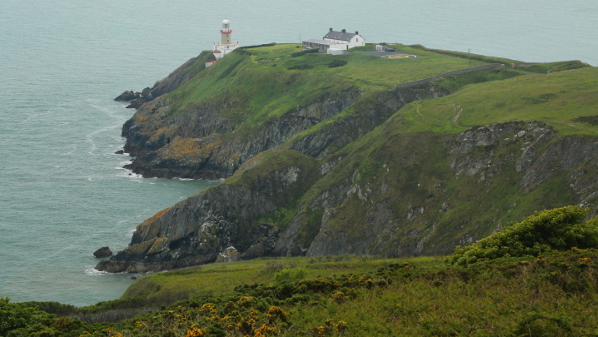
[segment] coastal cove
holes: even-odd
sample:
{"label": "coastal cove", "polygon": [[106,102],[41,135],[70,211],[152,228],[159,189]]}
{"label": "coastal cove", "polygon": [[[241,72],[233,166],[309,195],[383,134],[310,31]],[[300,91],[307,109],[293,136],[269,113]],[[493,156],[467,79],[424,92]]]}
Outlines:
{"label": "coastal cove", "polygon": [[[468,1],[453,2],[450,6],[438,1],[380,2],[380,11],[370,10],[365,2],[349,2],[345,12],[330,18],[334,4],[279,2],[274,6],[264,0],[248,4],[240,1],[229,8],[219,8],[218,4],[183,1],[175,7],[168,7],[154,0],[129,8],[120,2],[73,4],[63,0],[52,4],[39,3],[34,9],[17,1],[9,0],[0,5],[0,41],[2,45],[0,71],[4,80],[0,85],[0,99],[4,102],[0,119],[0,153],[1,157],[0,234],[5,240],[0,252],[0,296],[8,296],[14,301],[56,301],[80,306],[120,297],[131,282],[127,274],[104,274],[92,269],[97,262],[90,253],[108,243],[115,252],[128,246],[134,227],[158,211],[219,182],[213,181],[142,178],[122,168],[131,158],[115,154],[125,143],[120,136],[122,125],[134,112],[111,100],[125,89],[139,90],[164,77],[188,59],[211,47],[219,35],[219,23],[227,16],[233,24],[234,39],[245,45],[273,42],[290,42],[311,36],[319,38],[330,26],[358,30],[370,42],[399,42],[405,44],[421,44],[427,47],[506,57],[524,61],[553,61],[579,59],[594,66],[598,65],[598,44],[593,19],[598,13],[598,5],[591,1],[572,1],[563,9],[557,1],[533,1],[522,5],[513,1],[493,4],[493,9]],[[321,14],[315,16],[309,8],[319,8]]]}

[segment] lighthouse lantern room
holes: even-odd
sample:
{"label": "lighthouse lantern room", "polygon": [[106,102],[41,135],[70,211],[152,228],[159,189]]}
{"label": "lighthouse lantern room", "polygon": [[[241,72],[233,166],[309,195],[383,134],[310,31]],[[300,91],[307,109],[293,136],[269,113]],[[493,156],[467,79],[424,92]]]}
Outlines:
{"label": "lighthouse lantern room", "polygon": [[239,43],[233,43],[231,35],[232,31],[230,28],[230,22],[227,18],[222,21],[221,37],[221,41],[214,43],[214,48],[213,52],[217,60],[218,60],[238,47],[239,47]]}

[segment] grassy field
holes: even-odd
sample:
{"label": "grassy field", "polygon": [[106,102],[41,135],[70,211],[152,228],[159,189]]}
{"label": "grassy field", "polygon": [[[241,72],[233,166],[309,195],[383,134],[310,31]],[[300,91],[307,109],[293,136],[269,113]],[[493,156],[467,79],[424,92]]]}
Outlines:
{"label": "grassy field", "polygon": [[[245,261],[211,264],[174,271],[152,274],[134,282],[125,293],[121,299],[129,299],[139,297],[145,298],[148,302],[166,303],[165,298],[182,299],[190,297],[209,296],[224,296],[232,292],[235,287],[245,284],[264,284],[273,283],[274,274],[285,269],[297,269],[301,268],[305,270],[307,279],[313,279],[348,273],[362,274],[374,269],[378,266],[393,263],[394,259],[382,259],[366,256],[362,257],[348,256],[327,256],[321,257],[263,258]],[[424,265],[437,265],[444,259],[431,257],[422,257],[409,260]]]}

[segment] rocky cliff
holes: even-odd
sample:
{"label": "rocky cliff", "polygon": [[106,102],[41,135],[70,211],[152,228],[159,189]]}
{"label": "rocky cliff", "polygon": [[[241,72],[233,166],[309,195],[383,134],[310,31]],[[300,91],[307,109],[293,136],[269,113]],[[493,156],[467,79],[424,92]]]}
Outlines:
{"label": "rocky cliff", "polygon": [[[243,54],[221,67],[200,73],[172,93],[144,103],[122,129],[127,139],[126,151],[136,156],[130,167],[146,176],[208,178],[229,177],[222,183],[160,212],[137,227],[129,247],[95,267],[100,270],[136,272],[168,269],[212,262],[225,254],[225,260],[266,256],[373,254],[391,256],[450,254],[456,246],[471,243],[536,210],[578,203],[590,207],[595,215],[598,203],[598,141],[592,126],[571,124],[570,117],[566,122],[533,116],[547,116],[553,110],[562,116],[562,103],[574,100],[572,117],[590,115],[596,103],[590,83],[598,82],[598,75],[594,69],[563,75],[525,76],[499,82],[487,81],[524,74],[497,70],[455,76],[408,88],[370,88],[339,81],[296,98],[297,90],[317,86],[307,74],[279,71],[263,73],[272,89],[267,94],[230,85],[229,89],[238,88],[238,94],[218,96],[200,81],[216,85],[233,73],[234,81],[243,82],[250,62]],[[247,112],[256,96],[268,109]],[[481,94],[493,93],[494,102],[475,100]],[[468,83],[486,82],[451,94]],[[506,112],[521,118],[505,122]],[[480,126],[475,120],[497,120]],[[507,92],[518,85],[517,95]],[[543,92],[539,97],[534,86]]]}

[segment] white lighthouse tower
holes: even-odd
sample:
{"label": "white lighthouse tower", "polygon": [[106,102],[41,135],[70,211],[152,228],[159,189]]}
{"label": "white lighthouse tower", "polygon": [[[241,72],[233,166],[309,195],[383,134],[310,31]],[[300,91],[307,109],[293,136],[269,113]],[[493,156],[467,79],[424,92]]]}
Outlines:
{"label": "white lighthouse tower", "polygon": [[231,35],[232,31],[230,28],[230,22],[227,18],[222,21],[222,29],[220,30],[221,34],[221,42],[214,42],[214,48],[213,52],[217,60],[218,60],[238,47],[239,47],[239,43],[233,43]]}

